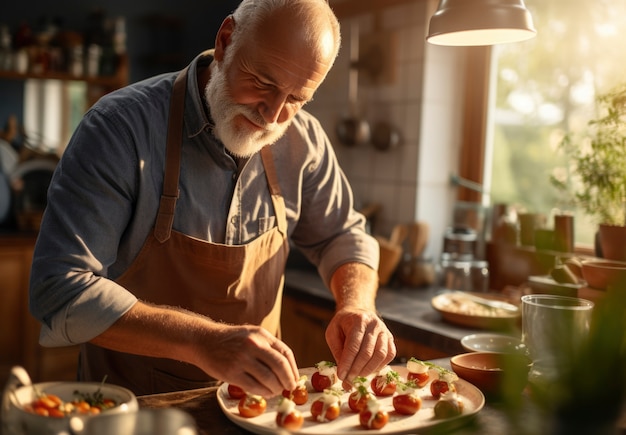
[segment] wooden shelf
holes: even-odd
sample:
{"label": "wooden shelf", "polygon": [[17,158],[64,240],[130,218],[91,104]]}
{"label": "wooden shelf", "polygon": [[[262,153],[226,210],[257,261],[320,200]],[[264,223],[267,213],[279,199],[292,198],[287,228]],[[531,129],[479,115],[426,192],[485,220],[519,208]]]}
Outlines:
{"label": "wooden shelf", "polygon": [[68,81],[81,81],[91,86],[98,86],[111,89],[115,89],[124,86],[128,83],[128,59],[126,54],[118,57],[118,63],[115,75],[103,76],[85,76],[87,75],[76,76],[68,72],[53,71],[44,73],[35,73],[33,72],[21,73],[13,71],[0,71],[0,80],[16,80],[21,81],[29,79],[46,79]]}

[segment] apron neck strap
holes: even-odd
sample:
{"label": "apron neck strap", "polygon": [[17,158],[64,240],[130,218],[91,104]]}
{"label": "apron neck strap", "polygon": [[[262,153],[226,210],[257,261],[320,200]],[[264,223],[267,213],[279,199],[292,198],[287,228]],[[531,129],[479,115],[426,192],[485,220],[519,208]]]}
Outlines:
{"label": "apron neck strap", "polygon": [[[165,173],[161,198],[154,231],[155,237],[161,244],[170,238],[177,200],[179,196],[179,182],[184,112],[188,66],[178,74],[174,83],[170,103],[166,149]],[[277,220],[278,231],[286,238],[287,232],[286,207],[281,193],[276,170],[270,146],[266,146],[261,149],[261,155],[268,185]]]}
{"label": "apron neck strap", "polygon": [[287,232],[286,209],[283,197],[279,186],[277,173],[271,149],[271,145],[266,145],[260,150],[268,186],[270,191],[272,201],[276,215],[278,229],[281,234],[286,237],[287,236]]}
{"label": "apron neck strap", "polygon": [[174,83],[170,103],[166,149],[165,173],[164,177],[163,190],[160,201],[160,205],[155,225],[154,234],[157,240],[162,243],[169,239],[174,218],[176,204],[179,194],[178,182],[179,180],[184,111],[187,80],[187,72],[189,67],[185,67],[178,75]]}

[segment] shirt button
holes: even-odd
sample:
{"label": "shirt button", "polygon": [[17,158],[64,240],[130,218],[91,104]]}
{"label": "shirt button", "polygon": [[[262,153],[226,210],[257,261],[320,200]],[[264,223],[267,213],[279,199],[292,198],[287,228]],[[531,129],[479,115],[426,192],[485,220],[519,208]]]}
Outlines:
{"label": "shirt button", "polygon": [[231,224],[235,225],[237,222],[237,216],[233,216],[232,218],[231,216]]}

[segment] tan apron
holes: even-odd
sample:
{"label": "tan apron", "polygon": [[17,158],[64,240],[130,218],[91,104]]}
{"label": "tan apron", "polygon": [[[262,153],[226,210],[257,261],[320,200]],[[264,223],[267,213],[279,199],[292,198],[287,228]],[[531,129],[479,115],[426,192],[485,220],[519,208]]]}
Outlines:
{"label": "tan apron", "polygon": [[[207,242],[183,234],[172,229],[178,190],[184,105],[188,70],[184,69],[175,81],[169,113],[166,164],[163,191],[154,230],[148,237],[137,258],[125,273],[116,281],[136,295],[139,299],[153,303],[181,307],[207,316],[215,320],[228,323],[261,325],[273,334],[280,336],[280,315],[285,263],[289,252],[285,206],[279,187],[270,147],[263,147],[261,155],[276,216],[277,226],[246,245],[227,245]],[[216,384],[215,380],[193,365],[169,359],[147,357],[117,352],[86,343],[81,346],[79,379],[99,382],[107,375],[107,382],[127,387],[138,395],[197,388]]]}

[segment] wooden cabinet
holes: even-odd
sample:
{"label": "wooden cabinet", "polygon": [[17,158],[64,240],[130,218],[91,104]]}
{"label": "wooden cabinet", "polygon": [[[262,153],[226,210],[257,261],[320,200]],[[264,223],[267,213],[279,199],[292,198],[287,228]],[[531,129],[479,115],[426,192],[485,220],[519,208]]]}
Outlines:
{"label": "wooden cabinet", "polygon": [[78,347],[44,348],[38,344],[39,324],[30,314],[28,308],[28,284],[36,235],[13,235],[0,237],[0,288],[2,292],[0,308],[0,374],[0,386],[5,385],[10,368],[15,365],[21,365],[27,370],[34,382],[57,380],[73,380],[76,376]]}
{"label": "wooden cabinet", "polygon": [[325,332],[334,310],[303,302],[293,297],[285,295],[283,301],[282,317],[281,321],[282,339],[294,352],[299,367],[312,367],[315,363],[326,360],[335,361],[326,343]]}

